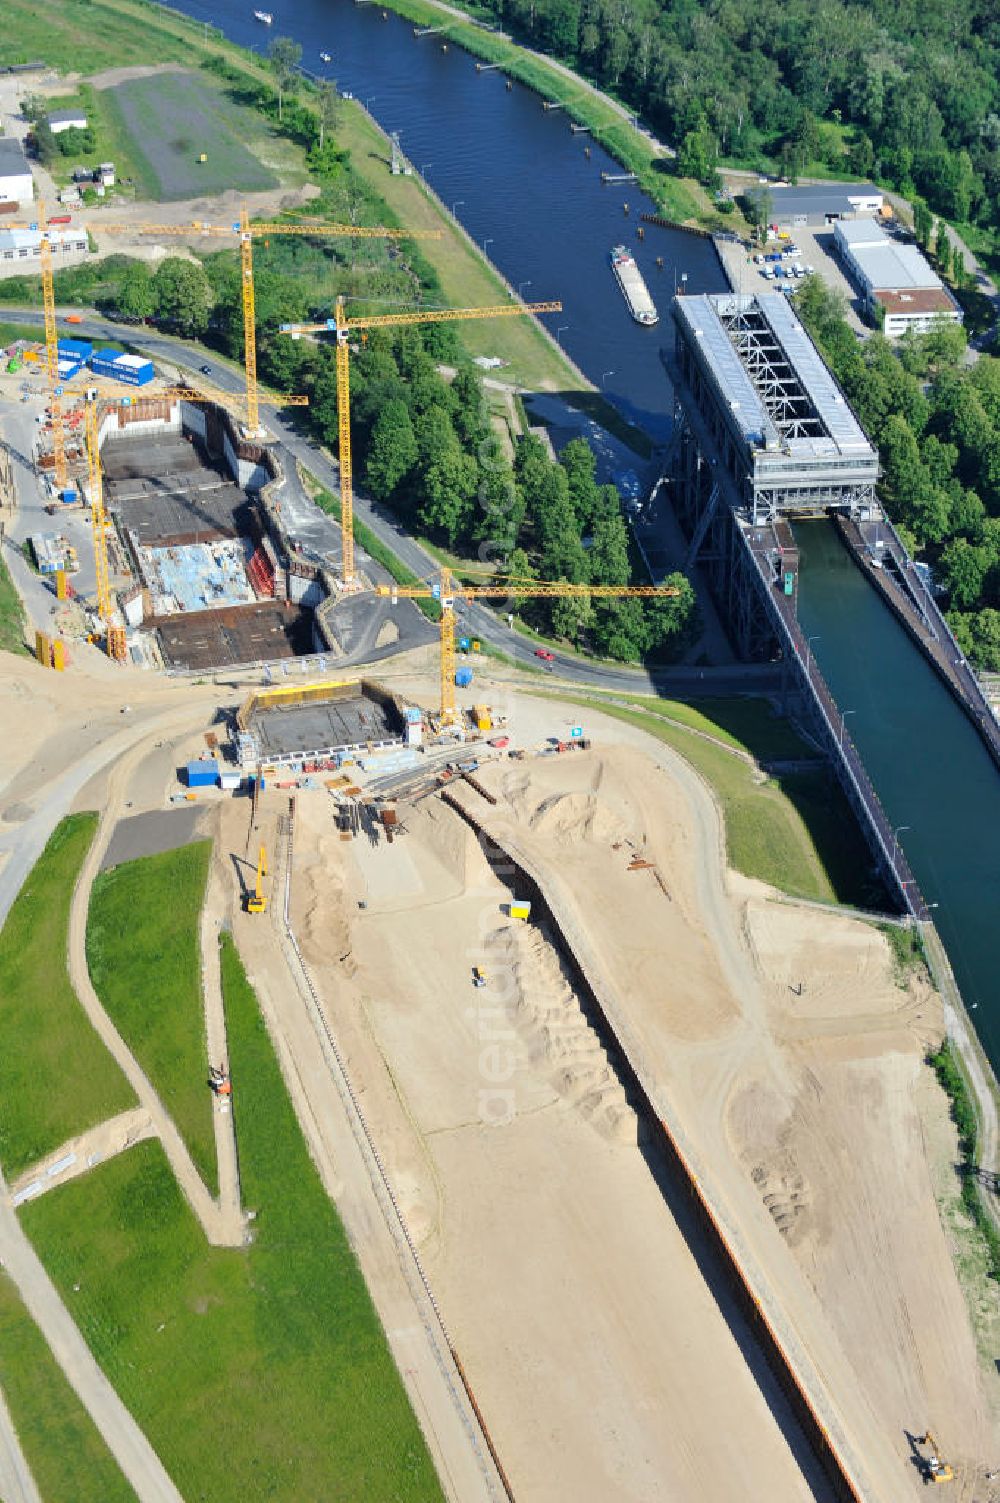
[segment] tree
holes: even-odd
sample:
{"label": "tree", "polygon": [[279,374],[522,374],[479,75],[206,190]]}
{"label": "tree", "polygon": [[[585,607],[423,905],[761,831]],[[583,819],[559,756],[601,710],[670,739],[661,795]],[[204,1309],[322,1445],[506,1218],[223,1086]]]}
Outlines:
{"label": "tree", "polygon": [[947,267],[950,262],[950,245],[947,224],[943,219],[938,219],[935,229],[933,251],[935,259],[947,275]]}
{"label": "tree", "polygon": [[689,131],[683,138],[677,156],[677,170],[679,175],[692,178],[707,186],[714,187],[717,183],[718,144],[714,135],[704,126],[700,129]]}
{"label": "tree", "polygon": [[583,438],[575,438],[565,445],[559,457],[559,461],[567,476],[569,494],[580,529],[588,528],[592,520],[597,493],[596,478],[596,460],[589,443]]}
{"label": "tree", "polygon": [[749,189],[743,197],[744,214],[753,227],[756,239],[762,244],[766,238],[767,227],[773,220],[773,200],[769,189],[762,184]]}
{"label": "tree", "polygon": [[58,148],[56,139],[46,118],[42,118],[36,122],[32,131],[36,156],[41,165],[47,167],[51,165],[57,154]]}
{"label": "tree", "polygon": [[418,448],[409,412],[404,401],[396,399],[387,403],[375,423],[368,448],[366,467],[366,479],[368,486],[376,500],[384,501],[392,499],[400,484],[416,465],[418,457]]}
{"label": "tree", "polygon": [[605,515],[596,522],[589,556],[590,576],[594,583],[617,585],[624,585],[628,583],[630,575],[628,536],[624,521],[620,514],[614,515]]}
{"label": "tree", "polygon": [[341,108],[340,100],[335,82],[328,80],[322,80],[318,87],[316,104],[319,122],[319,151],[323,151],[326,130],[333,130],[339,121]]}
{"label": "tree", "polygon": [[291,38],[285,37],[276,37],[269,43],[268,52],[278,92],[278,104],[279,122],[282,118],[284,94],[292,89],[298,77],[298,70],[302,55],[302,46]]}
{"label": "tree", "polygon": [[930,245],[933,226],[933,216],[923,199],[916,199],[913,204],[914,214],[914,232],[918,245],[926,251]]}
{"label": "tree", "polygon": [[156,303],[156,312],[160,319],[187,337],[197,337],[206,331],[213,302],[212,291],[203,267],[198,263],[179,257],[167,257],[159,266],[152,280]]}
{"label": "tree", "polygon": [[127,270],[118,289],[115,301],[119,314],[126,320],[145,323],[156,311],[157,301],[152,275],[143,263],[134,263]]}
{"label": "tree", "polygon": [[949,593],[952,604],[959,608],[966,608],[976,605],[980,600],[991,560],[987,549],[972,545],[962,537],[951,542],[943,551],[940,562],[941,578]]}

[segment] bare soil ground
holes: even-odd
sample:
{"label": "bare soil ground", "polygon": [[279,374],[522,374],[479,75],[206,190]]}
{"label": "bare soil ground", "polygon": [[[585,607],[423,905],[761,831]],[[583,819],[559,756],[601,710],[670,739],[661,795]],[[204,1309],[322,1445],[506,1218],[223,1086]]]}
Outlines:
{"label": "bare soil ground", "polygon": [[[790,1307],[801,1338],[813,1332],[823,1348],[822,1371],[836,1392],[848,1373],[864,1401],[853,1418],[862,1452],[866,1410],[898,1461],[896,1484],[884,1456],[870,1465],[879,1496],[902,1498],[922,1491],[908,1438],[931,1427],[959,1474],[958,1498],[982,1498],[985,1475],[999,1454],[996,1369],[980,1367],[965,1302],[935,1201],[924,1134],[954,1138],[943,1094],[934,1087],[923,1054],[943,1030],[940,1001],[922,978],[898,986],[887,944],[875,927],[780,900],[761,886],[728,875],[725,913],[706,882],[706,853],[682,789],[639,753],[621,748],[612,755],[557,758],[484,774],[502,800],[488,827],[507,834],[549,875],[567,909],[574,908],[646,1062],[677,1108],[691,1143]],[[782,1270],[789,1253],[813,1294],[812,1313]],[[655,861],[670,897],[648,869],[626,871],[632,855]],[[848,1361],[846,1371],[833,1360],[838,1346]]]}
{"label": "bare soil ground", "polygon": [[[545,926],[512,924],[500,911],[510,893],[459,819],[432,799],[402,813],[408,832],[390,848],[340,840],[322,803],[301,800],[293,920],[359,1080],[410,1226],[511,1476],[531,1497],[729,1499],[737,1456],[747,1457],[747,1495],[794,1497],[805,1485],[729,1332],[717,1330],[700,1276],[651,1176],[634,1112]],[[999,1450],[996,1371],[981,1360],[935,1195],[955,1138],[945,1102],[922,1058],[943,1027],[940,1001],[921,976],[899,986],[885,939],[872,924],[794,904],[723,869],[717,816],[702,786],[667,749],[626,747],[491,766],[481,776],[501,797],[495,812],[467,787],[461,796],[499,835],[530,855],[577,917],[614,988],[633,1041],[679,1114],[689,1143],[787,1308],[867,1470],[873,1497],[898,1500],[923,1492],[909,1439],[931,1427],[958,1473],[957,1499],[985,1499]],[[470,986],[476,963],[490,975],[485,990]],[[634,857],[656,865],[627,871]]]}
{"label": "bare soil ground", "polygon": [[[441,805],[429,802],[406,814],[407,833],[390,847],[341,842],[322,803],[299,800],[292,922],[326,1001],[414,1237],[516,1493],[535,1499],[730,1499],[737,1476],[749,1496],[812,1496],[724,1318],[644,1159],[632,1110],[545,931],[516,926],[500,912],[509,895],[461,821]],[[473,989],[471,966],[485,965],[492,984]]]}

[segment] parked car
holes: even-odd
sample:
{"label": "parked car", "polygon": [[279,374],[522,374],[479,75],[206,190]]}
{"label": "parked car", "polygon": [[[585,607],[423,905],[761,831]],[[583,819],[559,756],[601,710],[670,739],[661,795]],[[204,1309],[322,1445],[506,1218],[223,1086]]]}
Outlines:
{"label": "parked car", "polygon": [[555,656],[553,652],[545,648],[537,648],[534,653],[536,657],[546,662],[554,662]]}

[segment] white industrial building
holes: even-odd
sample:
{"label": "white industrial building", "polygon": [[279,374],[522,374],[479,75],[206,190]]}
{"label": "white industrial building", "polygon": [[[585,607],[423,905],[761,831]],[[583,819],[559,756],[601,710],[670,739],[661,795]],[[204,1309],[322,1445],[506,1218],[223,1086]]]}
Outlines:
{"label": "white industrial building", "polygon": [[[0,276],[22,273],[32,274],[38,269],[42,236],[39,231],[13,230],[0,230]],[[63,230],[50,230],[48,234],[55,264],[73,264],[74,259],[88,252],[87,232],[81,228],[70,228]]]}
{"label": "white industrial building", "polygon": [[839,254],[862,294],[867,311],[874,316],[881,314],[883,331],[888,338],[897,338],[909,329],[924,333],[939,319],[961,324],[964,316],[957,302],[916,246],[896,242],[890,239],[878,224],[869,220],[839,221],[834,228],[835,244]]}
{"label": "white industrial building", "polygon": [[0,201],[9,202],[27,202],[33,200],[33,181],[30,166],[27,160],[22,143],[15,138],[0,137]]}
{"label": "white industrial building", "polygon": [[72,128],[83,130],[87,128],[87,117],[84,111],[78,107],[70,109],[52,111],[48,115],[48,122],[54,136]]}

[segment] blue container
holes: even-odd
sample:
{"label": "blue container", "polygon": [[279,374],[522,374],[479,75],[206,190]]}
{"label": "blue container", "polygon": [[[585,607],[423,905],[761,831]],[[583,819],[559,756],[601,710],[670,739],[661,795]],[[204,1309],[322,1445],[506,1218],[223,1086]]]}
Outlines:
{"label": "blue container", "polygon": [[58,353],[60,358],[74,360],[80,365],[89,361],[93,353],[93,345],[87,341],[72,339],[59,339],[58,344]]}
{"label": "blue container", "polygon": [[455,676],[455,682],[458,687],[467,687],[473,682],[473,669],[466,667],[462,667],[457,670]]}
{"label": "blue container", "polygon": [[78,494],[75,489],[68,489],[61,492],[61,499],[64,504],[74,504],[78,498]]}
{"label": "blue container", "polygon": [[200,759],[190,762],[187,766],[187,783],[189,787],[210,787],[216,784],[219,773],[218,762],[213,759]]}

